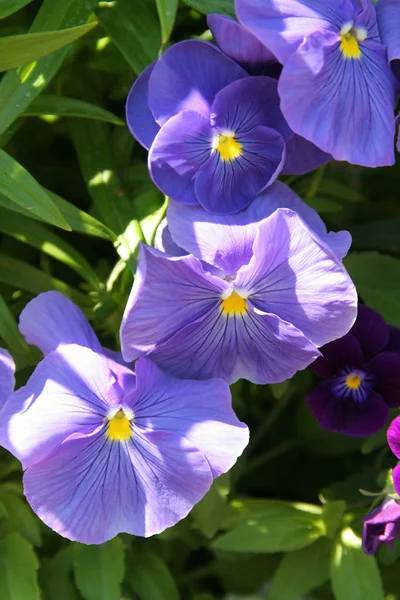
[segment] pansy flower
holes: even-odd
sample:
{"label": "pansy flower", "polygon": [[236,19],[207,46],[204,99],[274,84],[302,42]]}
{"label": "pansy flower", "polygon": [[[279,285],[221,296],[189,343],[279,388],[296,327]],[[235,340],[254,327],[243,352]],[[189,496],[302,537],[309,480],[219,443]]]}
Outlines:
{"label": "pansy flower", "polygon": [[167,214],[168,230],[176,247],[184,249],[188,254],[178,257],[144,245],[140,249],[138,270],[121,325],[121,342],[124,360],[132,360],[144,355],[151,357],[160,367],[175,376],[203,379],[219,377],[230,383],[242,378],[261,384],[283,381],[312,362],[319,354],[318,347],[346,333],[353,324],[356,314],[357,297],[354,286],[336,254],[294,211],[283,208],[273,211],[261,197],[237,215],[212,217],[200,207],[183,206],[171,201]]}
{"label": "pansy flower", "polygon": [[400,503],[393,498],[387,497],[382,504],[366,516],[363,520],[363,527],[362,546],[365,553],[369,555],[375,554],[383,542],[392,548],[394,540],[400,537]]}
{"label": "pansy flower", "polygon": [[0,409],[3,407],[6,401],[14,389],[15,381],[14,375],[15,369],[15,364],[13,359],[6,349],[0,348]]}
{"label": "pansy flower", "polygon": [[379,0],[376,4],[376,9],[378,21],[378,25],[382,42],[386,45],[389,60],[391,64],[393,71],[400,82],[400,8],[398,0]]}
{"label": "pansy flower", "polygon": [[[289,125],[294,131],[330,154],[337,160],[345,160],[351,163],[374,167],[394,164],[394,116],[396,83],[388,61],[388,52],[392,47],[387,38],[387,22],[391,19],[398,22],[400,7],[399,3],[392,4],[392,16],[381,16],[381,33],[378,28],[375,5],[369,0],[286,0],[282,2],[275,0],[236,0],[236,11],[240,22],[262,42],[266,45],[283,65],[278,87],[281,100],[281,109]],[[398,35],[398,29],[394,29],[393,38]]]}
{"label": "pansy flower", "polygon": [[[388,429],[387,436],[388,444],[391,450],[396,457],[400,460],[400,417],[396,417],[392,422]],[[397,494],[400,495],[400,463],[398,463],[393,470],[392,475],[394,488]],[[400,532],[400,529],[397,530]]]}
{"label": "pansy flower", "polygon": [[120,356],[104,351],[81,311],[57,292],[48,292],[31,301],[21,314],[21,329],[26,338],[40,347],[45,355],[24,387],[11,394],[0,414],[0,443],[20,460],[25,471],[23,480],[25,495],[32,508],[47,525],[63,536],[87,544],[100,544],[123,532],[144,536],[155,535],[183,518],[208,490],[214,478],[231,468],[248,442],[248,430],[234,415],[228,386],[220,380],[200,381],[178,380],[164,373],[146,357],[136,363],[134,372],[122,363]]}
{"label": "pansy flower", "polygon": [[400,406],[400,353],[396,352],[397,336],[395,329],[391,330],[382,317],[372,309],[360,304],[356,323],[347,335],[321,348],[322,357],[318,358],[311,366],[312,370],[326,381],[318,385],[307,397],[307,403],[318,423],[325,429],[355,437],[371,435],[384,426],[389,416],[389,408]]}

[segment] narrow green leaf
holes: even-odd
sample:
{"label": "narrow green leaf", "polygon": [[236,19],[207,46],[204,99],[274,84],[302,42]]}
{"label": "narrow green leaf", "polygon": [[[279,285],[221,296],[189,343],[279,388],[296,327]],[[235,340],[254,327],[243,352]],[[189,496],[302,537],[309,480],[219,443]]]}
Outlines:
{"label": "narrow green leaf", "polygon": [[211,14],[215,13],[224,14],[230,16],[235,17],[234,3],[233,0],[183,0],[185,3],[199,12],[205,14]]}
{"label": "narrow green leaf", "polygon": [[33,0],[2,0],[0,7],[0,20],[16,12],[24,7]]}
{"label": "narrow green leaf", "polygon": [[23,356],[28,363],[32,364],[36,364],[35,356],[31,348],[25,341],[19,330],[15,319],[3,297],[0,294],[0,337],[2,338],[13,353]]}
{"label": "narrow green leaf", "polygon": [[87,546],[75,543],[73,548],[74,554],[73,561],[75,580],[78,587],[82,595],[85,600],[120,600],[121,595],[120,586],[124,576],[124,549],[121,541],[118,537],[101,545]]}
{"label": "narrow green leaf", "polygon": [[81,253],[77,251],[74,247],[46,227],[40,223],[7,210],[3,210],[0,222],[0,231],[15,238],[22,242],[38,249],[59,261],[67,265],[97,289],[101,287],[100,281],[96,273]]}
{"label": "narrow green leaf", "polygon": [[38,560],[30,544],[22,537],[17,533],[13,533],[0,540],[0,596],[1,600],[39,600],[40,596],[37,584],[37,578],[36,573],[38,566]]}
{"label": "narrow green leaf", "polygon": [[40,58],[46,56],[75,41],[91,30],[96,26],[97,22],[93,22],[84,25],[56,31],[10,36],[6,36],[0,39],[0,71],[6,71],[17,68]]}
{"label": "narrow green leaf", "polygon": [[172,32],[175,22],[178,5],[178,0],[156,0],[157,9],[160,22],[161,26],[162,38],[163,45],[167,43]]}
{"label": "narrow green leaf", "polygon": [[90,303],[88,297],[84,294],[61,281],[48,275],[39,269],[31,266],[24,262],[4,254],[0,254],[0,281],[16,288],[29,292],[34,295],[54,289],[64,294],[80,306],[86,306]]}
{"label": "narrow green leaf", "polygon": [[151,8],[150,0],[119,0],[115,2],[103,2],[96,10],[96,14],[102,26],[138,76],[148,64],[157,59],[161,42],[159,25],[157,21],[156,13]]}
{"label": "narrow green leaf", "polygon": [[[67,46],[51,54],[16,70],[10,71],[3,76],[0,83],[0,135],[4,132],[26,108],[41,91],[46,87],[61,65],[71,46]],[[84,24],[92,13],[96,4],[96,0],[51,0],[44,0],[29,33],[38,33],[44,31],[51,31]]]}
{"label": "narrow green leaf", "polygon": [[63,229],[72,230],[58,209],[37,181],[17,162],[10,156],[2,150],[0,150],[0,193],[3,194],[12,201],[46,221]]}
{"label": "narrow green leaf", "polygon": [[329,578],[330,570],[330,562],[332,550],[332,542],[326,538],[322,538],[313,544],[305,548],[286,554],[283,558],[274,576],[271,587],[268,594],[268,600],[297,600],[323,584]]}
{"label": "narrow green leaf", "polygon": [[149,552],[140,552],[133,557],[129,563],[129,569],[127,573],[127,579],[132,589],[138,596],[141,600],[179,600],[179,593],[174,580],[167,566],[160,557]]}
{"label": "narrow green leaf", "polygon": [[33,101],[23,114],[23,116],[35,116],[48,115],[72,117],[92,119],[103,121],[118,125],[124,125],[124,122],[112,113],[100,107],[78,99],[48,94],[43,94]]}
{"label": "narrow green leaf", "polygon": [[384,594],[380,575],[375,558],[364,554],[361,544],[361,540],[349,527],[342,532],[341,539],[337,541],[334,551],[331,569],[331,576],[333,592],[336,600],[384,600]]}
{"label": "narrow green leaf", "polygon": [[344,263],[357,288],[358,293],[364,301],[382,315],[388,323],[396,326],[400,326],[400,260],[393,257],[375,252],[365,252],[361,253],[352,253],[345,259]]}

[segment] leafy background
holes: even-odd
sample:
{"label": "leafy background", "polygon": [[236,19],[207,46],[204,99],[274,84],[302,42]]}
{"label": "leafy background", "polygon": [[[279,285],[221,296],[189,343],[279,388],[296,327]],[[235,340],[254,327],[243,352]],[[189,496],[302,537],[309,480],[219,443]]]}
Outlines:
{"label": "leafy background", "polygon": [[[0,0],[0,131],[0,337],[17,361],[17,386],[23,385],[41,354],[27,345],[17,330],[18,313],[34,295],[53,288],[65,294],[82,308],[106,346],[118,349],[118,328],[135,269],[139,241],[152,243],[156,227],[166,212],[165,199],[148,178],[145,151],[132,139],[124,123],[124,102],[135,77],[171,43],[191,37],[210,39],[204,14],[214,12],[233,14],[232,0],[116,0]],[[186,519],[164,533],[147,540],[123,535],[103,545],[90,547],[68,542],[42,525],[22,496],[20,463],[0,449],[0,600],[179,600],[263,600],[400,600],[399,549],[380,548],[377,558],[364,556],[360,547],[361,516],[369,510],[373,499],[358,490],[379,491],[394,460],[386,446],[384,431],[366,439],[351,439],[321,431],[305,407],[304,398],[316,381],[308,369],[283,384],[259,387],[242,380],[233,386],[234,406],[240,418],[249,424],[252,435],[251,444],[229,475],[218,478],[211,490]],[[392,323],[400,327],[400,168],[368,170],[334,162],[310,175],[285,179],[323,217],[330,229],[350,229],[355,243],[346,263],[362,298]]]}

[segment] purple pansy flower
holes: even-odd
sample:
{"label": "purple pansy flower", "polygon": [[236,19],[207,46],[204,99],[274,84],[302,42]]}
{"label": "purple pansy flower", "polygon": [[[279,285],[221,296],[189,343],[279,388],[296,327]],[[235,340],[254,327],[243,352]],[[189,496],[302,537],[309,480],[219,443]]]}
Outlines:
{"label": "purple pansy flower", "polygon": [[214,478],[231,468],[248,443],[248,429],[234,415],[228,386],[220,380],[200,381],[178,380],[164,373],[148,359],[140,359],[135,366],[135,373],[129,368],[105,353],[84,316],[71,302],[56,292],[48,292],[30,302],[21,315],[21,328],[26,338],[34,341],[46,353],[26,385],[11,395],[0,413],[0,443],[20,460],[25,470],[24,489],[28,502],[46,524],[63,536],[86,544],[101,544],[121,532],[144,536],[155,535],[183,518],[208,490]]}
{"label": "purple pansy flower", "polygon": [[293,131],[312,142],[322,150],[329,153],[337,160],[346,160],[351,163],[374,167],[394,164],[394,139],[395,129],[394,116],[396,83],[388,62],[387,51],[394,47],[388,39],[388,22],[391,18],[398,20],[400,5],[392,6],[392,17],[381,16],[379,32],[375,7],[370,0],[287,0],[280,2],[273,0],[236,0],[236,12],[241,23],[262,42],[266,45],[284,66],[279,83],[279,92],[282,112]]}
{"label": "purple pansy flower", "polygon": [[15,371],[15,364],[13,359],[9,353],[4,349],[0,347],[0,409],[2,408],[10,395],[13,392],[15,383],[14,373]]}
{"label": "purple pansy flower", "polygon": [[[141,247],[137,274],[121,325],[121,343],[125,360],[132,360],[143,355],[149,356],[162,368],[176,376],[199,378],[220,377],[230,383],[243,377],[255,383],[271,383],[285,380],[312,362],[319,354],[318,347],[348,331],[355,319],[357,300],[354,285],[333,250],[316,234],[309,229],[302,218],[292,210],[271,208],[274,200],[264,202],[262,195],[245,210],[234,216],[212,217],[200,207],[183,206],[171,201],[167,214],[168,230],[175,247],[191,254],[174,256],[146,246]],[[339,234],[325,234],[325,240],[343,252],[349,242]]]}
{"label": "purple pansy flower", "polygon": [[381,505],[366,516],[363,520],[363,527],[362,546],[365,553],[371,555],[376,553],[381,543],[384,543],[391,547],[394,540],[400,537],[400,503],[393,498],[387,497]]}
{"label": "purple pansy flower", "polygon": [[377,0],[376,9],[380,34],[382,41],[387,46],[388,57],[394,72],[398,79],[400,80],[400,8],[398,0]]}
{"label": "purple pansy flower", "polygon": [[[388,429],[387,436],[388,444],[391,450],[398,459],[400,459],[400,417],[396,417],[392,422]],[[398,465],[393,469],[393,482],[396,493],[400,495],[400,464],[396,464]]]}
{"label": "purple pansy flower", "polygon": [[311,365],[312,370],[326,381],[315,388],[307,397],[307,403],[318,423],[325,429],[355,437],[371,435],[384,426],[389,414],[389,407],[400,406],[400,353],[396,352],[397,334],[393,328],[393,334],[382,317],[372,309],[360,304],[356,323],[347,335],[321,348],[322,356]]}

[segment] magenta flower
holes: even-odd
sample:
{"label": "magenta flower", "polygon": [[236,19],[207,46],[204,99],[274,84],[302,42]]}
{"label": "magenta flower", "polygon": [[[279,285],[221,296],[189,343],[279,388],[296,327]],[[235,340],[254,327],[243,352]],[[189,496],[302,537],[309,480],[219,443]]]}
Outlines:
{"label": "magenta flower", "polygon": [[236,9],[239,21],[271,51],[283,65],[278,87],[283,115],[294,132],[308,140],[338,160],[346,160],[351,163],[374,167],[394,164],[394,116],[396,83],[387,59],[399,55],[398,29],[400,6],[397,1],[379,0],[382,5],[379,31],[375,6],[370,0],[287,0],[280,2],[273,0],[236,0]]}
{"label": "magenta flower", "polygon": [[0,347],[0,409],[2,408],[10,395],[13,392],[15,383],[14,373],[15,371],[15,365],[13,359],[9,353],[4,349]]}
{"label": "magenta flower", "polygon": [[144,536],[155,535],[183,518],[208,490],[213,480],[232,466],[249,441],[247,427],[238,421],[232,410],[229,387],[219,379],[203,382],[178,380],[164,373],[148,359],[140,359],[135,366],[135,372],[104,351],[82,313],[68,300],[56,292],[48,292],[30,302],[21,315],[21,328],[26,338],[36,343],[46,353],[26,385],[11,395],[0,413],[0,443],[20,460],[25,470],[23,483],[26,496],[33,509],[46,524],[63,536],[86,544],[100,544],[123,532]]}
{"label": "magenta flower", "polygon": [[363,527],[362,546],[365,554],[372,555],[376,553],[381,543],[385,543],[392,548],[393,541],[400,537],[400,503],[392,498],[388,497],[381,505],[366,516],[363,520]]}
{"label": "magenta flower", "polygon": [[[146,246],[141,247],[137,274],[125,312],[121,328],[121,340],[124,359],[129,360],[145,355],[150,357],[163,369],[176,376],[203,379],[219,377],[230,383],[243,377],[255,383],[269,383],[283,381],[319,357],[318,347],[346,333],[354,322],[357,302],[354,285],[333,250],[307,227],[303,219],[290,209],[273,209],[273,203],[279,201],[279,189],[288,190],[283,184],[277,184],[276,197],[267,202],[275,186],[262,195],[245,210],[234,216],[212,217],[200,207],[183,206],[171,201],[167,216],[168,225],[174,248],[183,249],[190,254],[174,256]],[[348,247],[347,234],[325,234],[325,240],[337,249],[345,242],[345,253]]]}
{"label": "magenta flower", "polygon": [[364,305],[359,305],[357,321],[347,335],[321,348],[322,356],[311,365],[312,370],[326,381],[317,386],[307,397],[307,404],[319,424],[325,429],[355,437],[373,434],[385,425],[389,415],[389,407],[400,406],[400,345],[398,346],[398,330],[389,327],[378,313]]}

